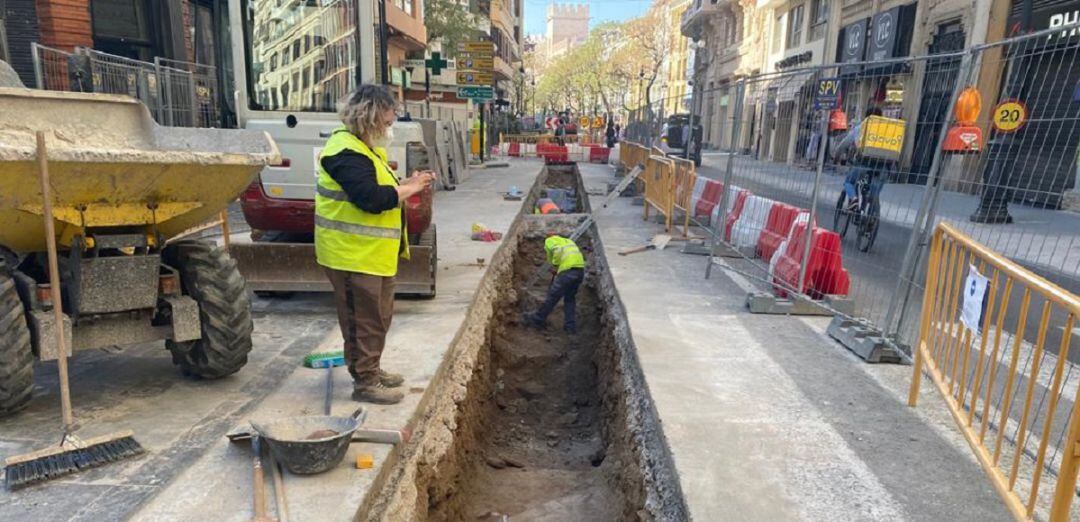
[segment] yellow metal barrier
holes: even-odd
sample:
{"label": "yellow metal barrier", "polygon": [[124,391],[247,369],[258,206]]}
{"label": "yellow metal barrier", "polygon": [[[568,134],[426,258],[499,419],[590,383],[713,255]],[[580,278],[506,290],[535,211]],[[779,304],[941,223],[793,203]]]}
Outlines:
{"label": "yellow metal barrier", "polygon": [[696,169],[693,161],[680,158],[671,158],[674,167],[673,176],[673,194],[671,198],[672,210],[677,210],[683,212],[683,236],[689,236],[690,219],[693,213],[691,207],[692,195],[696,179]]}
{"label": "yellow metal barrier", "polygon": [[643,175],[638,179],[643,179],[645,185],[643,219],[649,219],[650,208],[656,208],[665,218],[665,231],[670,231],[672,226],[672,203],[674,172],[674,164],[670,159],[660,155],[653,155],[648,158]]}
{"label": "yellow metal barrier", "polygon": [[[944,222],[935,228],[928,264],[920,328],[908,405],[916,406],[924,369],[945,399],[953,417],[993,485],[1017,520],[1047,519],[1053,522],[1069,520],[1080,464],[1080,385],[1070,406],[1059,403],[1069,378],[1065,375],[1071,336],[1080,307],[1079,298],[980,244]],[[1060,337],[1056,352],[1046,349],[1048,333]],[[1041,312],[1036,323],[1030,313],[1033,303]],[[965,327],[962,310],[968,308],[967,324],[978,328]],[[1045,361],[1054,368],[1048,373],[1039,367]],[[1038,446],[1034,454],[1027,450],[1028,442]],[[1024,335],[1030,324],[1039,330]],[[1041,488],[1048,475],[1053,483]],[[1056,417],[1060,429],[1052,432]],[[1054,450],[1048,463],[1048,449]],[[1041,396],[1034,408],[1036,393]]]}

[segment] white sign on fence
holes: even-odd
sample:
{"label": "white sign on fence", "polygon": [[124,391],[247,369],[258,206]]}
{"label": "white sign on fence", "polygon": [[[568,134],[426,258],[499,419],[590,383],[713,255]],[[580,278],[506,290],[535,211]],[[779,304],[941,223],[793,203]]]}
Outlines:
{"label": "white sign on fence", "polygon": [[965,282],[961,318],[962,323],[974,333],[978,333],[982,325],[984,301],[989,283],[989,279],[981,274],[975,266],[971,265]]}

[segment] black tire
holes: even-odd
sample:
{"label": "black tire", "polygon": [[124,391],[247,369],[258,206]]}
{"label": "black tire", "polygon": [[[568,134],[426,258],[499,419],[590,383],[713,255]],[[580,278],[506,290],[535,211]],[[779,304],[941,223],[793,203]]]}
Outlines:
{"label": "black tire", "polygon": [[9,416],[25,408],[29,403],[32,396],[33,384],[33,357],[30,333],[26,321],[26,315],[23,304],[18,295],[14,279],[9,272],[5,262],[0,258],[0,417]]}
{"label": "black tire", "polygon": [[165,253],[166,262],[179,270],[183,292],[194,299],[199,305],[202,336],[200,340],[183,342],[166,341],[166,347],[171,352],[174,364],[178,365],[184,374],[210,379],[221,378],[236,372],[246,364],[248,354],[252,348],[252,330],[251,307],[245,284],[235,262],[223,248],[206,241],[183,241],[169,246]]}
{"label": "black tire", "polygon": [[842,191],[837,202],[834,215],[834,230],[843,240],[849,227],[852,216],[846,207],[847,198],[845,193]]}
{"label": "black tire", "polygon": [[879,226],[880,218],[879,220],[880,211],[878,202],[874,201],[867,206],[864,215],[860,221],[858,229],[857,246],[861,252],[868,252],[875,242]]}

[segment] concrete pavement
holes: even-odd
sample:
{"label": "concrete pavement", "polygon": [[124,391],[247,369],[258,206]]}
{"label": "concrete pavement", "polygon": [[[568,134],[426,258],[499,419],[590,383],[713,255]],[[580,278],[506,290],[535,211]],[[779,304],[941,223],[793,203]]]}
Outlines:
{"label": "concrete pavement", "polygon": [[[251,447],[229,444],[223,434],[247,419],[322,413],[325,372],[301,368],[301,358],[310,352],[339,349],[341,340],[330,295],[302,294],[287,300],[255,300],[255,346],[248,365],[236,375],[218,381],[198,382],[181,377],[160,342],[131,347],[118,354],[104,351],[80,353],[72,361],[72,386],[76,416],[84,427],[79,435],[92,436],[123,428],[134,429],[136,438],[149,450],[147,455],[16,492],[0,491],[0,520],[251,520]],[[474,266],[479,258],[489,259],[499,244],[470,241],[470,225],[478,219],[494,230],[506,230],[522,203],[503,201],[498,194],[513,185],[528,187],[541,167],[534,163],[517,163],[510,168],[477,170],[455,191],[436,193],[435,218],[439,228],[438,296],[431,300],[399,300],[383,364],[406,375],[406,401],[401,405],[369,407],[368,426],[404,427],[461,321],[484,269]],[[331,472],[313,477],[284,476],[292,520],[351,520],[364,494],[385,460],[388,446],[354,443],[345,463]],[[27,411],[0,424],[0,456],[14,454],[54,444],[60,434],[55,364],[37,364],[35,398]],[[357,405],[349,399],[351,380],[344,367],[335,372],[335,414],[348,415]],[[360,452],[375,455],[376,470],[357,470],[352,464]]]}
{"label": "concrete pavement", "polygon": [[[1010,520],[1008,513],[988,482],[941,403],[927,385],[921,408],[911,409],[904,403],[911,367],[865,364],[824,334],[828,320],[750,315],[744,308],[745,289],[719,269],[711,280],[703,280],[705,258],[679,254],[677,247],[623,257],[609,255],[612,273],[625,305],[645,377],[665,430],[694,520]],[[597,219],[607,251],[643,244],[661,227],[640,221],[640,209],[621,198]],[[582,165],[588,187],[602,187],[612,174],[607,166]]]}

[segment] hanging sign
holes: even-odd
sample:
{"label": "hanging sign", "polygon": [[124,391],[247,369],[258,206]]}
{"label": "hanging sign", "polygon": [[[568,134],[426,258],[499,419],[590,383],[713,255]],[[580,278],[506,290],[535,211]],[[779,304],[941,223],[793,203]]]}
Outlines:
{"label": "hanging sign", "polygon": [[968,275],[965,281],[961,318],[963,324],[974,333],[979,333],[982,322],[987,291],[989,284],[989,279],[980,273],[974,265],[970,265]]}

